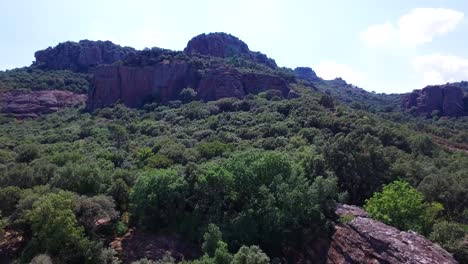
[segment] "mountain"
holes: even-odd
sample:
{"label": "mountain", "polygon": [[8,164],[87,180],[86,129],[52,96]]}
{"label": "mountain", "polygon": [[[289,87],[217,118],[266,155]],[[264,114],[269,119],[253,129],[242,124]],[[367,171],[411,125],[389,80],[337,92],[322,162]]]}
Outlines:
{"label": "mountain", "polygon": [[68,70],[80,72],[88,72],[98,65],[105,64],[111,64],[125,58],[126,56],[135,52],[134,48],[126,47],[122,47],[109,41],[96,41],[82,40],[77,43],[75,42],[67,42],[61,43],[54,47],[48,47],[47,49],[38,51],[34,54],[36,60],[33,65],[40,69],[51,70]]}
{"label": "mountain", "polygon": [[253,259],[258,263],[461,263],[468,261],[466,209],[468,205],[468,117],[461,115],[460,100],[466,108],[466,82],[433,86],[408,94],[379,94],[368,92],[341,79],[323,80],[309,67],[282,68],[264,54],[250,50],[242,40],[225,33],[210,33],[193,37],[182,52],[156,48],[136,50],[101,41],[66,42],[37,53],[36,60],[31,66],[0,73],[0,263],[124,263],[239,263]]}

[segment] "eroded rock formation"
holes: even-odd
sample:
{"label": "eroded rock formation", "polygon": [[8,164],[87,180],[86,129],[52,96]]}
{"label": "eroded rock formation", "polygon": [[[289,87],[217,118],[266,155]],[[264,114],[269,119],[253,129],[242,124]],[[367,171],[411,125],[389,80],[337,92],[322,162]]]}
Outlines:
{"label": "eroded rock formation", "polygon": [[408,108],[414,108],[417,113],[423,115],[430,117],[434,111],[438,111],[439,115],[444,116],[457,117],[466,115],[464,108],[464,95],[462,89],[454,84],[442,85],[428,86],[421,90],[415,90],[411,93],[407,94],[403,99],[403,107]]}
{"label": "eroded rock formation", "polygon": [[45,90],[43,91],[34,91],[30,92],[22,91],[15,91],[0,93],[0,113],[19,118],[36,117],[40,115],[55,112],[62,108],[67,107],[82,105],[86,102],[86,95],[77,94],[68,91],[50,90]]}
{"label": "eroded rock formation", "polygon": [[138,107],[150,100],[165,102],[178,99],[180,92],[185,88],[190,87],[197,91],[198,99],[205,101],[217,100],[221,98],[232,97],[241,98],[250,93],[254,94],[271,89],[279,90],[284,97],[288,95],[289,89],[286,81],[278,76],[251,72],[241,72],[233,68],[225,68],[207,69],[202,73],[189,63],[182,61],[174,61],[172,62],[163,62],[155,65],[142,67],[130,66],[107,66],[97,68],[87,104],[87,108],[91,110],[112,105],[117,102],[121,102],[130,107]]}
{"label": "eroded rock formation", "polygon": [[43,69],[50,70],[68,70],[82,72],[87,72],[94,67],[101,64],[111,64],[124,58],[128,55],[135,52],[134,48],[126,47],[122,47],[109,41],[96,41],[82,40],[78,42],[67,42],[61,43],[54,47],[50,47],[44,50],[36,51],[35,56],[36,60],[34,65]]}
{"label": "eroded rock formation", "polygon": [[367,213],[358,207],[345,205],[338,205],[336,212],[339,216],[347,215],[353,219],[348,223],[340,224],[335,226],[336,231],[333,236],[329,250],[327,264],[368,263],[373,263],[398,264],[402,263],[413,264],[426,264],[430,263],[445,264],[456,264],[457,262],[450,254],[438,245],[433,243],[424,237],[414,232],[404,232],[372,219],[368,217]]}
{"label": "eroded rock formation", "polygon": [[269,58],[263,53],[250,51],[247,44],[236,37],[225,33],[211,33],[209,34],[201,34],[191,39],[184,50],[185,53],[189,55],[198,54],[225,58],[238,56],[246,58],[265,65],[271,68],[276,68],[277,66],[274,60]]}
{"label": "eroded rock formation", "polygon": [[321,81],[322,79],[316,75],[316,74],[311,68],[307,67],[298,67],[294,69],[294,73],[297,78],[310,82]]}

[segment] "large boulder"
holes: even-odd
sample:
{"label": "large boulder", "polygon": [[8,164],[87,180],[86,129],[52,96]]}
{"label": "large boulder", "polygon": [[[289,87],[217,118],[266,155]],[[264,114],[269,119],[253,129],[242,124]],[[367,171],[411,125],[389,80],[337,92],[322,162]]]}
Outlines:
{"label": "large boulder", "polygon": [[368,217],[367,213],[358,207],[346,205],[338,205],[336,212],[338,216],[345,216],[353,219],[347,223],[339,224],[335,226],[336,231],[333,236],[329,250],[327,264],[368,263],[376,263],[395,264],[399,263],[418,264],[438,263],[439,264],[456,264],[457,262],[450,254],[438,245],[433,243],[424,237],[414,232],[405,232],[389,226]]}
{"label": "large boulder", "polygon": [[109,41],[98,41],[82,40],[78,42],[67,42],[61,43],[54,47],[50,47],[44,50],[36,51],[35,56],[36,60],[34,65],[42,69],[51,70],[68,70],[80,72],[88,72],[97,65],[104,64],[111,64],[117,61],[123,60],[126,56],[135,52],[134,48],[126,47],[122,47]]}
{"label": "large boulder", "polygon": [[251,51],[245,42],[236,37],[226,33],[211,33],[209,34],[201,34],[191,39],[184,50],[184,53],[191,55],[198,54],[223,58],[234,57],[243,57],[265,65],[271,68],[276,68],[277,66],[274,60],[259,52],[255,52]]}
{"label": "large boulder", "polygon": [[404,108],[411,109],[409,108],[414,108],[417,113],[423,115],[430,117],[433,111],[438,111],[441,116],[458,117],[468,114],[464,111],[463,91],[460,87],[454,84],[443,85],[428,86],[420,90],[416,90],[404,96],[402,104]]}
{"label": "large boulder", "polygon": [[69,91],[51,90],[45,90],[41,91],[34,91],[30,92],[24,91],[15,91],[0,93],[0,113],[18,118],[35,117],[44,114],[55,112],[62,108],[83,105],[86,100],[86,95],[78,94]]}

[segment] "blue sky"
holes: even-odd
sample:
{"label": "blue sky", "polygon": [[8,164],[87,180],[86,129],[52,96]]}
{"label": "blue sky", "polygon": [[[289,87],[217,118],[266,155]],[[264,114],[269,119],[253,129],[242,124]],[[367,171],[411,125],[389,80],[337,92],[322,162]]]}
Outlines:
{"label": "blue sky", "polygon": [[155,46],[178,50],[183,49],[190,38],[201,33],[222,31],[233,34],[246,42],[251,50],[260,51],[275,59],[278,65],[287,67],[306,66],[312,67],[321,77],[328,79],[340,76],[349,82],[371,91],[391,93],[396,92],[406,92],[431,84],[444,83],[450,81],[468,80],[468,21],[464,14],[468,12],[468,1],[444,0],[333,0],[313,1],[247,0],[230,1],[216,0],[164,0],[83,0],[77,1],[55,0],[0,0],[0,37],[0,70],[30,65],[34,58],[34,52],[67,40],[77,41],[81,39],[110,40],[118,44],[140,48]]}

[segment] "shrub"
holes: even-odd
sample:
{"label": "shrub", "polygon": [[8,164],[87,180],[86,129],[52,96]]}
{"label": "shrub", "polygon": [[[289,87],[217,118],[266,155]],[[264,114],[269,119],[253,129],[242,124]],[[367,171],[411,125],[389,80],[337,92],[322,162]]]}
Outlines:
{"label": "shrub", "polygon": [[464,240],[466,235],[466,226],[464,229],[463,225],[458,223],[445,221],[441,221],[434,224],[432,233],[430,235],[431,240],[438,243],[444,247],[444,248],[453,253],[455,258],[461,263],[468,263],[468,246]]}
{"label": "shrub", "polygon": [[26,145],[21,145],[14,149],[17,154],[16,161],[19,162],[28,163],[35,159],[39,158],[39,148],[35,145],[30,144]]}
{"label": "shrub", "polygon": [[252,246],[248,247],[246,246],[242,246],[239,250],[234,256],[232,260],[232,264],[268,264],[270,261],[269,257],[257,246]]}
{"label": "shrub", "polygon": [[365,208],[371,217],[398,228],[402,230],[411,230],[419,232],[426,233],[430,230],[432,224],[438,211],[442,210],[444,208],[439,204],[429,204],[424,202],[423,195],[404,181],[396,181],[385,186],[382,192],[376,192],[370,199],[366,200]]}
{"label": "shrub", "polygon": [[142,224],[150,228],[156,228],[176,225],[183,215],[185,207],[185,200],[187,193],[187,183],[174,169],[164,169],[153,171],[147,171],[141,174],[131,192],[130,198],[133,205],[133,212],[136,219]]}

